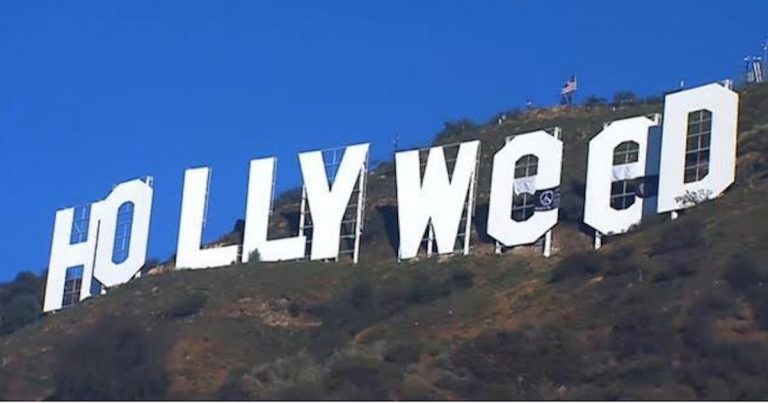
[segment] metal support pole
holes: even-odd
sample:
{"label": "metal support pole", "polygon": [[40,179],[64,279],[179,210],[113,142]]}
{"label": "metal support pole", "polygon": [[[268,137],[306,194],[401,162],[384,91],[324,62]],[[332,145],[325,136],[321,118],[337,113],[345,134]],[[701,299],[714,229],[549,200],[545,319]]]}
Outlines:
{"label": "metal support pole", "polygon": [[434,231],[431,223],[430,222],[428,229],[427,251],[427,256],[430,257],[432,256],[434,244]]}
{"label": "metal support pole", "polygon": [[479,167],[479,161],[481,154],[481,148],[478,146],[476,158],[476,162],[470,184],[470,188],[468,194],[467,214],[464,233],[464,246],[463,254],[468,256],[470,248],[471,226],[474,210],[474,206],[476,195],[476,185]]}
{"label": "metal support pole", "polygon": [[550,230],[545,233],[544,239],[543,250],[543,256],[547,258],[551,256],[552,236],[552,230]]}
{"label": "metal support pole", "polygon": [[601,248],[602,244],[602,235],[599,231],[595,231],[594,244],[594,249],[597,250]]}
{"label": "metal support pole", "polygon": [[[96,226],[95,233],[95,242],[94,244],[92,264],[90,268],[90,277],[87,282],[85,276],[87,275],[85,265],[83,268],[83,277],[81,280],[81,289],[80,294],[78,298],[79,301],[83,301],[86,298],[91,295],[92,282],[95,280],[94,276],[95,268],[97,264],[97,252],[99,248],[99,239],[101,227],[101,220],[99,219]],[[85,291],[87,294],[85,297],[83,294]],[[103,291],[103,287],[100,291]]]}
{"label": "metal support pole", "polygon": [[361,175],[359,179],[358,198],[355,227],[355,235],[353,257],[353,263],[357,264],[359,260],[359,255],[360,241],[363,229],[363,212],[365,208],[365,199],[366,195],[365,193],[367,176],[368,156],[366,155],[364,164],[361,168]]}
{"label": "metal support pole", "polygon": [[[302,193],[300,207],[299,227],[298,234],[300,236],[305,236],[306,217],[307,195],[306,191],[306,187],[302,186]],[[306,257],[306,242],[305,245],[304,257]]]}

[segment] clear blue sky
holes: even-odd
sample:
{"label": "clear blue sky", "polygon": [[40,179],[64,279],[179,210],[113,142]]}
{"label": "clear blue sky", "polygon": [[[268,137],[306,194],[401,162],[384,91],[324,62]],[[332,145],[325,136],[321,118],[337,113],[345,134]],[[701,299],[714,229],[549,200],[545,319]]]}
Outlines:
{"label": "clear blue sky", "polygon": [[447,120],[468,117],[482,122],[501,110],[522,106],[528,96],[538,105],[556,104],[559,88],[570,73],[577,72],[582,96],[595,94],[609,98],[619,89],[630,89],[644,96],[676,87],[682,78],[691,85],[738,75],[746,53],[757,53],[768,32],[768,1],[641,1],[406,1],[57,1],[7,0],[0,2],[0,186],[0,280],[10,279],[20,270],[40,271],[47,266],[55,210],[100,199],[118,182],[149,174],[155,177],[155,195],[149,255],[164,259],[174,253],[184,168],[202,165],[214,167],[207,240],[226,232],[244,212],[248,160],[273,154],[279,158],[278,189],[300,185],[297,151],[371,141],[374,160],[388,158],[395,131],[405,145],[426,144]]}

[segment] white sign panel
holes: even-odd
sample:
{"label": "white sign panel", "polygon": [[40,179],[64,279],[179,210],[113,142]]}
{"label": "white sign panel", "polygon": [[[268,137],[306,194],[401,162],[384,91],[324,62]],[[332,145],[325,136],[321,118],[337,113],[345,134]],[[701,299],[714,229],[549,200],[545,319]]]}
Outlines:
{"label": "white sign panel", "polygon": [[[715,83],[666,95],[661,134],[656,120],[640,116],[610,122],[590,141],[587,168],[584,222],[596,229],[595,247],[599,247],[601,234],[622,234],[641,221],[644,214],[676,211],[721,194],[734,181],[738,110],[738,95],[728,87]],[[304,183],[297,237],[268,239],[269,220],[273,210],[276,158],[253,159],[250,164],[243,245],[201,245],[209,195],[210,169],[206,167],[185,170],[176,259],[176,268],[197,269],[227,266],[241,259],[244,263],[256,256],[262,261],[305,259],[337,260],[340,254],[351,253],[357,263],[363,218],[369,143],[336,149],[300,153],[299,158]],[[62,209],[56,213],[44,305],[45,312],[71,305],[106,287],[113,287],[131,280],[145,263],[153,194],[151,179],[130,181],[116,186],[107,198],[83,208]],[[399,236],[398,257],[405,260],[416,257],[426,237],[428,256],[435,246],[439,255],[469,250],[479,162],[480,141],[474,140],[458,144],[396,153],[395,160]],[[502,245],[509,247],[534,243],[544,235],[544,256],[549,254],[552,230],[558,221],[563,144],[559,137],[542,130],[514,136],[494,156],[490,182],[487,233]],[[455,160],[446,160],[446,148],[450,151],[457,147]],[[428,152],[424,162],[419,151]],[[658,197],[655,192],[658,175]]]}
{"label": "white sign panel", "polygon": [[[63,305],[70,305],[91,295],[93,276],[108,288],[129,280],[134,277],[145,263],[153,194],[150,177],[146,181],[136,180],[118,184],[105,200],[93,203],[85,209],[70,208],[57,211],[56,216],[46,286],[43,310],[45,312],[61,309]],[[81,216],[75,217],[76,210]]]}
{"label": "white sign panel", "polygon": [[288,238],[268,240],[268,227],[272,209],[275,175],[277,158],[272,157],[251,161],[249,178],[243,251],[243,262],[249,262],[254,251],[258,251],[260,261],[273,261],[301,259],[304,255],[306,240],[305,236],[301,235]]}
{"label": "white sign panel", "polygon": [[[533,243],[555,226],[558,220],[559,208],[555,207],[544,211],[536,211],[529,217],[514,220],[511,212],[514,196],[526,192],[532,197],[555,197],[555,189],[560,186],[563,143],[546,131],[541,130],[516,136],[506,143],[494,156],[487,227],[488,234],[503,245],[508,247]],[[536,161],[535,170],[531,164],[531,175],[517,177],[515,171],[522,159],[528,161]],[[537,192],[537,190],[552,189],[552,193]],[[530,204],[530,209],[535,209],[534,204]]]}
{"label": "white sign panel", "polygon": [[127,282],[132,279],[145,263],[147,253],[153,194],[153,188],[147,183],[140,180],[128,181],[115,187],[108,197],[103,201],[92,207],[92,213],[95,209],[99,219],[99,240],[96,252],[96,263],[94,267],[93,277],[106,287],[111,287]]}
{"label": "white sign panel", "polygon": [[311,260],[334,259],[338,257],[340,242],[340,228],[351,197],[358,180],[364,180],[369,149],[369,144],[362,144],[347,147],[331,185],[326,171],[322,151],[306,152],[299,155],[306,194],[313,222],[313,230],[311,252]]}
{"label": "white sign panel", "polygon": [[176,258],[176,267],[186,269],[199,269],[226,266],[236,262],[238,251],[238,245],[230,245],[203,249],[201,244],[203,231],[206,220],[210,183],[210,168],[206,167],[192,168],[185,171]]}
{"label": "white sign panel", "polygon": [[703,86],[670,94],[665,99],[658,204],[658,212],[663,213],[688,208],[698,202],[718,196],[734,182],[738,115],[738,94],[718,83]]}
{"label": "white sign panel", "polygon": [[658,139],[649,142],[652,136],[659,136],[658,130],[651,130],[658,127],[658,122],[643,116],[609,122],[590,142],[585,195],[584,222],[591,227],[603,234],[619,234],[628,231],[632,226],[640,223],[643,215],[644,203],[652,201],[638,198],[635,180],[655,173],[655,168],[647,166],[653,163],[653,158],[648,158],[649,144],[658,144]]}
{"label": "white sign panel", "polygon": [[[356,184],[360,181],[364,184],[364,176],[367,171],[369,143],[346,147],[342,160],[331,183],[321,151],[316,151],[301,153],[299,157],[309,209],[312,213],[313,225],[311,255],[311,260],[335,259],[339,256],[340,232],[343,218]],[[251,161],[243,252],[243,261],[248,262],[252,253],[257,250],[260,261],[272,261],[300,259],[304,257],[306,239],[304,235],[276,240],[267,240],[269,218],[272,210],[274,175],[276,163],[275,157]],[[357,197],[363,197],[361,192]]]}
{"label": "white sign panel", "polygon": [[[460,144],[452,175],[449,176],[443,147],[430,148],[423,178],[420,171],[419,150],[400,152],[395,155],[398,205],[399,239],[399,258],[406,259],[416,257],[424,234],[428,228],[433,231],[439,254],[453,253],[462,217],[468,199],[472,198],[472,189],[475,185],[477,162],[480,142],[476,140]],[[471,211],[467,219],[471,223]]]}

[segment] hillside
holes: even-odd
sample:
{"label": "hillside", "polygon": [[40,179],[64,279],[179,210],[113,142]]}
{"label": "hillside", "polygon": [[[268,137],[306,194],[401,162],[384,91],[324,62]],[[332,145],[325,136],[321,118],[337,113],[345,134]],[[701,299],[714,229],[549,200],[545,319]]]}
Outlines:
{"label": "hillside", "polygon": [[[613,239],[597,253],[590,250],[591,241],[581,224],[587,141],[609,120],[662,110],[659,102],[612,109],[602,105],[508,113],[505,122],[476,126],[464,121],[450,125],[434,140],[437,145],[477,138],[483,140],[476,226],[472,256],[428,259],[398,265],[394,258],[392,222],[395,213],[393,164],[384,162],[371,172],[361,264],[301,262],[273,264],[258,263],[201,271],[174,271],[139,279],[0,338],[0,397],[7,399],[728,399],[768,399],[768,269],[768,202],[768,85],[741,90],[737,181],[722,197],[689,210],[673,223],[664,217],[643,224],[642,230]],[[505,135],[561,125],[565,144],[561,220],[555,231],[555,255],[547,260],[529,248],[519,248],[503,255],[492,255],[490,242],[482,234],[483,210],[487,204],[491,156],[503,143]],[[290,194],[281,200],[273,234],[290,233],[287,219],[298,209]]]}

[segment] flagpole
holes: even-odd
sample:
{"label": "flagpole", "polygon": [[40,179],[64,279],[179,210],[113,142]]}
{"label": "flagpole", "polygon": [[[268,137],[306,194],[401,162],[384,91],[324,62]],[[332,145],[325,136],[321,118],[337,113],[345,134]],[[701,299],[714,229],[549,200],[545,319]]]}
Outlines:
{"label": "flagpole", "polygon": [[576,73],[573,73],[573,91],[571,91],[571,105],[573,105],[573,95],[579,90],[579,86],[578,82],[576,78]]}

